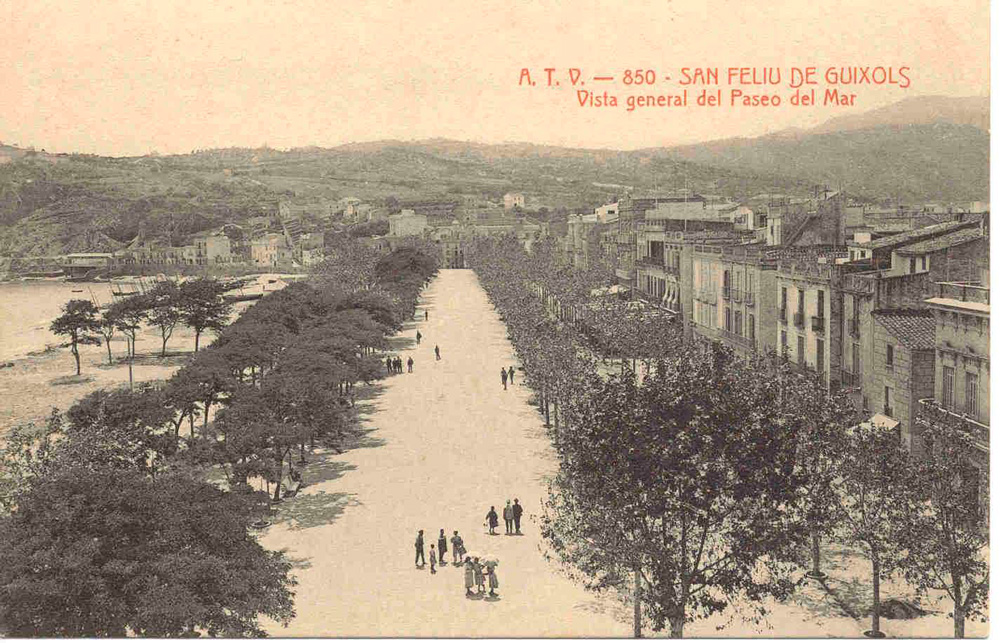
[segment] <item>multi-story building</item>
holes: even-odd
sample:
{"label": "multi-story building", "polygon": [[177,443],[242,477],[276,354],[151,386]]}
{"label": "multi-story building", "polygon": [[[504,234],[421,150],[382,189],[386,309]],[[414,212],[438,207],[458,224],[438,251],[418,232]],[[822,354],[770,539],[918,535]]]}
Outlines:
{"label": "multi-story building", "polygon": [[507,193],[503,195],[504,209],[507,210],[511,210],[517,207],[523,209],[525,206],[525,196],[521,193]]}
{"label": "multi-story building", "polygon": [[251,248],[251,258],[254,265],[273,267],[290,264],[292,260],[292,250],[288,246],[284,235],[276,233],[267,233],[253,240]]}
{"label": "multi-story building", "polygon": [[398,214],[389,216],[389,235],[398,237],[420,235],[427,229],[427,216],[422,214],[416,214],[413,210],[405,209]]}
{"label": "multi-story building", "polygon": [[207,234],[197,235],[194,240],[198,265],[218,265],[231,263],[233,258],[230,238],[224,234],[218,233]]}
{"label": "multi-story building", "polygon": [[933,396],[921,400],[921,404],[943,409],[962,422],[974,439],[975,447],[969,455],[969,464],[977,475],[970,477],[974,485],[978,481],[978,488],[973,490],[979,497],[980,505],[988,516],[989,502],[989,490],[990,328],[989,284],[987,271],[985,282],[938,283],[936,292],[924,302],[933,313],[935,321],[935,345],[936,357]]}

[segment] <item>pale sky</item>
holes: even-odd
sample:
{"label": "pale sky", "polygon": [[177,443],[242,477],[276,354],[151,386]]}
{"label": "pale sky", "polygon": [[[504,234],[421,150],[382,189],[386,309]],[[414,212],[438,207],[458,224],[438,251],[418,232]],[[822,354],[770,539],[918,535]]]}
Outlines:
{"label": "pale sky", "polygon": [[[629,149],[762,134],[790,126],[809,127],[836,115],[866,111],[916,94],[989,95],[989,6],[987,0],[846,0],[842,2],[687,0],[640,2],[460,2],[350,1],[119,2],[0,0],[0,141],[54,151],[108,154],[185,153],[197,148],[269,145],[276,148],[312,145],[325,146],[390,138],[408,140],[438,137],[494,143],[516,141],[572,146]],[[911,87],[858,87],[858,107],[840,108],[649,109],[639,112],[580,108],[573,88],[517,87],[521,67],[529,67],[540,82],[542,67],[582,67],[585,76],[615,75],[617,84],[607,87],[621,98],[635,91],[618,84],[625,68],[652,68],[676,81],[681,67],[753,67],[789,66],[907,66]],[[682,89],[674,82],[660,83],[649,93],[676,93]],[[701,88],[689,88],[690,102]]]}

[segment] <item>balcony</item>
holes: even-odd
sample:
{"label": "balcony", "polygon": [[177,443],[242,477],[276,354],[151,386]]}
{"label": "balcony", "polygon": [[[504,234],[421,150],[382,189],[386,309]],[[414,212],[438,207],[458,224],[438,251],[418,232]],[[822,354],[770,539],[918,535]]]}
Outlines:
{"label": "balcony", "polygon": [[842,387],[848,389],[857,389],[861,387],[861,374],[845,370],[841,370],[841,379]]}
{"label": "balcony", "polygon": [[926,423],[926,419],[920,416],[927,414],[932,415],[935,413],[945,413],[949,416],[964,422],[966,429],[973,438],[977,448],[988,454],[989,450],[990,429],[988,424],[984,424],[967,414],[954,411],[941,406],[935,399],[931,398],[918,400],[923,408],[924,414],[918,415],[917,422]]}
{"label": "balcony", "polygon": [[724,329],[720,329],[719,333],[724,340],[735,345],[752,349],[755,348],[754,341],[738,334]]}
{"label": "balcony", "polygon": [[787,325],[788,321],[787,320],[787,310],[783,308],[780,308],[778,318],[780,323]]}
{"label": "balcony", "polygon": [[731,289],[728,287],[723,287],[722,292],[722,298],[725,300],[730,300],[731,298]]}
{"label": "balcony", "polygon": [[860,338],[860,321],[857,319],[848,320],[848,331],[851,337],[856,338]]}
{"label": "balcony", "polygon": [[744,294],[744,300],[747,306],[755,306],[755,293],[752,291],[746,291]]}
{"label": "balcony", "polygon": [[965,302],[969,302],[989,304],[989,287],[976,283],[948,282],[937,282],[937,297],[941,298],[954,299]]}
{"label": "balcony", "polygon": [[662,269],[664,266],[663,257],[648,256],[637,259],[636,264],[640,266],[656,267]]}
{"label": "balcony", "polygon": [[799,328],[804,328],[804,317],[805,319],[804,313],[800,312],[794,313],[794,325]]}
{"label": "balcony", "polygon": [[733,303],[739,303],[743,301],[744,297],[743,291],[739,289],[731,289],[731,296]]}
{"label": "balcony", "polygon": [[811,327],[814,332],[825,332],[825,316],[815,316],[815,315],[811,317]]}

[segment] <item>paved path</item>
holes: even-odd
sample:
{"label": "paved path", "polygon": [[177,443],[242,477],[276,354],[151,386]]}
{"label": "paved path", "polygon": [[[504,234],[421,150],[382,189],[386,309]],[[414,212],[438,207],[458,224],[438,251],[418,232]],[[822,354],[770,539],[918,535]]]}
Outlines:
{"label": "paved path", "polygon": [[[411,636],[415,637],[630,636],[630,625],[611,616],[616,604],[597,599],[567,579],[541,556],[539,530],[530,515],[537,513],[545,490],[544,476],[556,467],[539,416],[528,404],[529,390],[520,382],[504,392],[499,375],[500,367],[514,364],[513,351],[503,326],[471,270],[443,270],[424,292],[418,321],[401,332],[408,348],[398,351],[403,360],[413,355],[415,373],[388,377],[381,394],[373,398],[366,423],[372,430],[367,446],[309,464],[304,476],[309,486],[282,506],[280,519],[261,539],[268,548],[285,548],[297,563],[296,618],[288,628],[271,627],[274,636]],[[449,534],[458,528],[470,552],[492,554],[499,558],[500,602],[465,599],[462,568],[449,565],[434,575],[413,566],[413,540],[422,527],[428,549],[442,527]],[[489,536],[483,524],[490,504],[500,513],[506,500],[517,497],[526,508],[521,537]],[[424,338],[418,347],[411,341],[418,329]],[[434,344],[441,347],[442,361],[434,361]]]}

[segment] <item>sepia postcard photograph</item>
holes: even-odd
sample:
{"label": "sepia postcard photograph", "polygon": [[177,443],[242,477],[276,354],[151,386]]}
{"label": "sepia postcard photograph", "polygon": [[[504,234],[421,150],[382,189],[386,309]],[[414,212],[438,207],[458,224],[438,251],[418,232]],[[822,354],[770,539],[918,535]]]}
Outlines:
{"label": "sepia postcard photograph", "polygon": [[990,3],[986,0],[718,0],[481,2],[300,0],[0,0],[0,638],[816,639],[985,638],[990,635]]}

